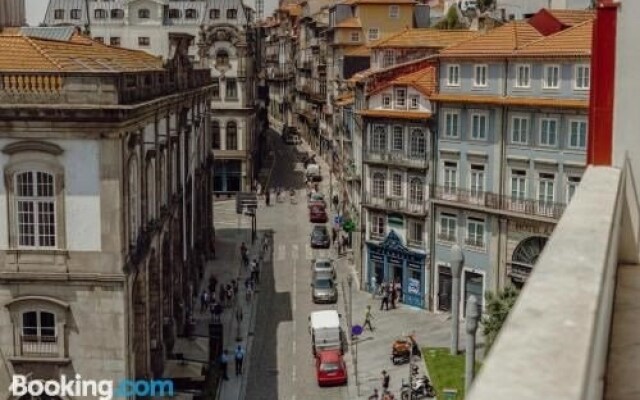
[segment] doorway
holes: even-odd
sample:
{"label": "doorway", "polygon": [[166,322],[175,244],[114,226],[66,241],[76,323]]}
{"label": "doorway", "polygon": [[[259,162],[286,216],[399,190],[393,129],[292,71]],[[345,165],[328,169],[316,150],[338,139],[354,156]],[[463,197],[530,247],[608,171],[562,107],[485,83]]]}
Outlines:
{"label": "doorway", "polygon": [[443,311],[448,312],[451,310],[452,277],[451,269],[448,267],[440,265],[438,268],[438,304],[437,311]]}

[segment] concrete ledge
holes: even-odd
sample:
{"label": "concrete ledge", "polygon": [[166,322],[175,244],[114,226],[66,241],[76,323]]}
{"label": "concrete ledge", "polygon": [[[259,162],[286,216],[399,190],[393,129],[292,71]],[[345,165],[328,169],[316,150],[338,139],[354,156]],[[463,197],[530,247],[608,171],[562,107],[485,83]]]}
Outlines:
{"label": "concrete ledge", "polygon": [[602,394],[617,261],[617,242],[620,214],[621,170],[605,167],[591,167],[586,172],[574,198],[562,217],[490,353],[468,396],[467,400],[532,400],[547,399],[580,400],[602,399]]}

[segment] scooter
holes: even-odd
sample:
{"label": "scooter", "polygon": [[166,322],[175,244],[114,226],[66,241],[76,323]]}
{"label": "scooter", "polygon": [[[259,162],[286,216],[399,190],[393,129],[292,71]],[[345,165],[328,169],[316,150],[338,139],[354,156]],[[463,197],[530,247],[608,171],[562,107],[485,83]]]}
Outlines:
{"label": "scooter", "polygon": [[415,400],[423,398],[431,398],[436,397],[436,392],[429,379],[425,374],[421,377],[412,379],[412,384],[402,382],[401,397],[402,400]]}

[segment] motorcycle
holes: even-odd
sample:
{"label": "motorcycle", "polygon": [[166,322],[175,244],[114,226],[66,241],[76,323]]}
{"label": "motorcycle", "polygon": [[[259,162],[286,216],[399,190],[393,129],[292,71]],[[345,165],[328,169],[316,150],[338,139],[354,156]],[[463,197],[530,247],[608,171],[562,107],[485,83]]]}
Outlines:
{"label": "motorcycle", "polygon": [[429,379],[425,374],[421,377],[412,379],[411,384],[402,382],[401,397],[402,400],[415,400],[423,398],[432,398],[436,397],[436,392]]}
{"label": "motorcycle", "polygon": [[395,340],[392,346],[392,353],[391,360],[394,365],[398,365],[407,363],[411,361],[412,356],[421,357],[421,352],[415,338],[414,334],[411,335],[400,337]]}

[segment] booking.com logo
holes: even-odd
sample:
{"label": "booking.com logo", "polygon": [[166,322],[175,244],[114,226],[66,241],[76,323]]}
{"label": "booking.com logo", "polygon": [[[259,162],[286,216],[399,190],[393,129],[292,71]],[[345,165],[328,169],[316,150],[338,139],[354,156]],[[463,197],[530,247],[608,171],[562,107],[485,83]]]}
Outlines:
{"label": "booking.com logo", "polygon": [[29,381],[25,375],[13,375],[12,383],[9,389],[14,396],[19,396],[29,395],[34,397],[43,395],[74,398],[91,397],[97,397],[101,400],[110,400],[114,398],[124,398],[154,396],[167,397],[174,397],[174,383],[170,380],[120,380],[115,385],[113,380],[98,380],[84,379],[77,373],[73,379],[69,379],[63,374],[59,380],[50,380],[46,381],[34,380]]}

